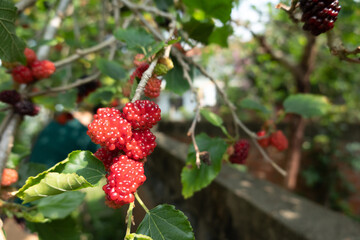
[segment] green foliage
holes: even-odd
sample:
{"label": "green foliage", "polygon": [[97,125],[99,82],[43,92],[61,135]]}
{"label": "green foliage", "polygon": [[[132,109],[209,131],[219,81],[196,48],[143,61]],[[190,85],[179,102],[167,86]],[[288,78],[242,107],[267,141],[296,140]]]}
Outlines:
{"label": "green foliage", "polygon": [[[187,81],[184,77],[183,70],[183,69],[179,63],[174,59],[173,60],[174,68],[169,71],[164,77],[166,81],[166,89],[175,93],[181,95],[185,92],[190,89],[189,83]],[[193,71],[190,71],[190,76],[191,76]]]}
{"label": "green foliage", "polygon": [[134,50],[138,52],[142,52],[146,57],[150,57],[160,51],[165,46],[165,42],[156,42],[152,35],[146,32],[144,29],[140,28],[130,28],[126,29],[117,29],[114,34],[117,39],[121,41],[125,42],[128,48]]}
{"label": "green foliage", "polygon": [[28,223],[28,227],[33,231],[38,233],[40,239],[43,240],[65,240],[63,239],[72,240],[80,240],[80,230],[77,225],[75,219],[69,216],[70,217],[64,218],[66,219],[55,220],[48,223]]}
{"label": "green foliage", "polygon": [[232,0],[211,0],[213,1],[199,0],[195,1],[191,0],[183,0],[184,4],[189,8],[189,12],[194,14],[193,15],[193,16],[197,16],[199,18],[204,18],[205,16],[209,18],[213,17],[218,19],[225,23],[229,20],[230,20],[230,15],[232,8]]}
{"label": "green foliage", "polygon": [[202,163],[199,169],[196,165],[196,154],[193,145],[189,148],[188,158],[187,156],[186,165],[183,169],[181,175],[181,181],[183,186],[182,193],[185,198],[191,197],[195,192],[200,190],[204,188],[210,184],[217,176],[221,169],[222,162],[222,158],[226,150],[227,146],[223,139],[219,138],[212,138],[208,136],[204,133],[196,136],[196,141],[200,151],[207,151],[209,152],[211,164],[209,165]]}
{"label": "green foliage", "polygon": [[24,53],[25,43],[21,39],[16,36],[14,23],[16,19],[17,11],[16,7],[15,7],[13,2],[8,0],[2,0],[0,3],[0,56],[1,60],[9,62],[15,62],[19,61],[20,62],[25,63],[25,58]]}
{"label": "green foliage", "polygon": [[70,153],[68,158],[34,177],[29,177],[25,184],[15,195],[25,201],[24,203],[30,202],[48,196],[60,194],[67,191],[73,191],[88,187],[90,187],[95,184],[104,176],[105,172],[104,166],[102,164],[91,152],[85,151],[75,151]]}
{"label": "green foliage", "polygon": [[189,35],[189,37],[202,43],[207,44],[208,44],[209,40],[209,38],[211,35],[215,26],[213,20],[209,19],[203,21],[199,21],[193,18],[189,21],[183,24],[183,28]]}
{"label": "green foliage", "polygon": [[102,73],[110,77],[115,80],[118,80],[125,79],[126,74],[124,69],[123,69],[121,65],[114,61],[110,61],[105,59],[98,59],[96,63],[97,63],[97,67],[99,68]]}
{"label": "green foliage", "polygon": [[328,112],[331,106],[328,100],[325,96],[321,96],[310,94],[295,94],[297,95],[292,95],[287,98],[284,103],[284,107],[286,112],[289,113],[295,113],[307,118],[318,116],[322,116]]}
{"label": "green foliage", "polygon": [[36,204],[39,211],[44,217],[52,219],[62,219],[66,217],[78,207],[83,201],[85,197],[85,193],[77,191],[75,192],[65,192],[61,194],[40,199]]}
{"label": "green foliage", "polygon": [[270,114],[270,112],[267,107],[266,107],[258,102],[249,98],[244,98],[246,99],[241,100],[240,105],[242,108],[255,110],[260,112],[266,115]]}
{"label": "green foliage", "polygon": [[195,239],[192,228],[185,215],[180,211],[176,210],[174,206],[163,204],[165,205],[160,205],[151,210],[147,213],[137,229],[137,233],[149,236],[154,240],[173,239],[191,240]]}
{"label": "green foliage", "polygon": [[200,112],[203,117],[208,121],[215,126],[219,127],[225,135],[230,136],[227,130],[223,124],[223,120],[217,115],[209,110],[202,108]]}
{"label": "green foliage", "polygon": [[209,37],[209,43],[213,43],[217,44],[222,47],[228,47],[228,39],[233,33],[233,28],[229,25],[225,25],[222,27],[216,27]]}

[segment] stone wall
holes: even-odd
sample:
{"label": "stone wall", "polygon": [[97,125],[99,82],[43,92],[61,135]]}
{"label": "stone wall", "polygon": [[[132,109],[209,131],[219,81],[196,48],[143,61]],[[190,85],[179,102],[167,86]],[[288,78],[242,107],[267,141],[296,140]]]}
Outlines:
{"label": "stone wall", "polygon": [[157,134],[158,147],[147,162],[145,171],[147,179],[140,193],[146,200],[148,206],[153,207],[158,204],[166,203],[173,204],[187,215],[195,231],[196,239],[201,240],[223,239],[238,240],[360,240],[360,224],[340,214],[324,208],[268,182],[255,178],[249,174],[240,172],[228,166],[224,166],[220,174],[210,186],[186,200],[181,195],[180,173],[186,158],[188,146],[162,134]]}

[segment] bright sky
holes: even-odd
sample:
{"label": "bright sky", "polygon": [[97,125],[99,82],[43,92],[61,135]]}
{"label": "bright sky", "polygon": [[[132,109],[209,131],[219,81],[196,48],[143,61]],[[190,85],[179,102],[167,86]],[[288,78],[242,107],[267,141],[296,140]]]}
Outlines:
{"label": "bright sky", "polygon": [[[237,9],[233,9],[232,14],[232,19],[237,20],[245,21],[249,21],[251,27],[254,32],[258,33],[263,31],[264,27],[263,23],[268,21],[267,10],[268,12],[268,3],[271,3],[273,7],[281,0],[255,0],[257,1],[249,0],[241,0],[239,7]],[[244,40],[249,40],[251,37],[251,33],[244,28],[240,27],[234,27],[234,34],[240,37]],[[251,7],[255,6],[258,11],[262,12],[262,17],[258,12]]]}

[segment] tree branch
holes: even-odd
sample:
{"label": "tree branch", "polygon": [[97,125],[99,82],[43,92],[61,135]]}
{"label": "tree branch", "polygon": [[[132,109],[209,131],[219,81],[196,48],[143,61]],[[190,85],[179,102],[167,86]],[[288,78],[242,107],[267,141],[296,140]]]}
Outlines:
{"label": "tree branch", "polygon": [[16,3],[15,7],[16,6],[18,10],[18,12],[22,12],[23,11],[27,8],[34,5],[35,4],[37,0],[23,0],[17,3]]}
{"label": "tree branch", "polygon": [[330,50],[330,54],[337,56],[342,60],[353,63],[360,63],[360,57],[352,58],[349,57],[349,55],[355,55],[360,54],[360,46],[359,46],[353,50],[349,50],[345,48],[341,40],[337,37],[335,35],[333,31],[329,31],[328,33],[327,31],[327,44]]}
{"label": "tree branch", "polygon": [[[54,38],[58,28],[59,28],[62,22],[62,20],[65,15],[64,13],[67,7],[70,2],[70,0],[61,0],[56,11],[56,15],[50,21],[46,28],[43,39],[46,40],[51,40]],[[42,60],[47,58],[50,48],[50,46],[46,45],[42,45],[38,50],[37,55],[38,59]]]}

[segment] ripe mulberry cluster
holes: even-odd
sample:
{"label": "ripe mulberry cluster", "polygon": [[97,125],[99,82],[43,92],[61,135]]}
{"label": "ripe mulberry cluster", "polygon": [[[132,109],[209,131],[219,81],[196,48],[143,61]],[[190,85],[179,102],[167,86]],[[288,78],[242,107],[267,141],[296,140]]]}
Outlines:
{"label": "ripe mulberry cluster", "polygon": [[141,129],[152,128],[157,122],[161,120],[161,111],[157,104],[151,101],[145,100],[139,100],[133,103],[127,103],[123,109],[123,117],[131,124],[134,129]]}
{"label": "ripe mulberry cluster", "polygon": [[147,97],[152,98],[156,98],[160,95],[161,89],[161,80],[155,77],[149,79],[145,87],[144,91],[144,95]]}
{"label": "ripe mulberry cluster", "polygon": [[146,179],[143,168],[144,160],[147,156],[151,154],[156,146],[155,137],[150,130],[161,118],[161,111],[156,103],[145,100],[139,100],[132,103],[128,103],[121,111],[114,108],[100,108],[94,116],[94,120],[88,125],[88,134],[94,143],[100,144],[102,147],[94,154],[98,159],[102,161],[107,172],[107,183],[103,188],[106,194],[106,204],[110,207],[117,208],[123,205],[134,201],[134,192]]}
{"label": "ripe mulberry cluster", "polygon": [[114,158],[114,163],[111,165],[109,174],[107,176],[107,184],[102,187],[106,195],[106,202],[110,207],[117,208],[134,201],[134,194],[139,186],[140,186],[145,182],[146,178],[144,174],[143,162],[133,160],[124,155]]}
{"label": "ripe mulberry cluster", "polygon": [[260,131],[257,133],[258,137],[264,137],[260,139],[257,140],[260,146],[264,147],[264,148],[269,146],[270,145],[274,146],[274,147],[280,151],[283,151],[287,149],[288,147],[288,142],[287,138],[283,133],[281,130],[278,130],[274,132],[268,137],[266,137],[263,136],[266,136],[266,131]]}
{"label": "ripe mulberry cluster", "polygon": [[51,61],[45,60],[41,61],[37,59],[36,53],[32,50],[28,48],[25,48],[24,53],[26,60],[26,66],[20,64],[14,63],[15,64],[10,63],[4,64],[10,68],[13,80],[18,83],[23,84],[28,84],[33,82],[39,80],[50,77],[54,73],[56,69],[55,65]]}
{"label": "ripe mulberry cluster", "polygon": [[334,27],[334,24],[337,19],[338,14],[341,9],[341,7],[338,0],[300,0],[300,8],[303,12],[302,16],[301,21],[305,23],[303,27],[304,30],[309,31],[316,36],[322,33],[326,32],[330,30]]}
{"label": "ripe mulberry cluster", "polygon": [[229,160],[231,163],[238,164],[244,164],[248,155],[249,151],[250,145],[248,141],[244,139],[241,139],[234,144],[234,153],[230,155]]}
{"label": "ripe mulberry cluster", "polygon": [[39,107],[34,104],[31,100],[27,99],[22,99],[20,93],[15,90],[5,90],[1,92],[0,93],[0,101],[9,104],[15,112],[21,115],[26,115],[33,116],[37,115],[39,111]]}

